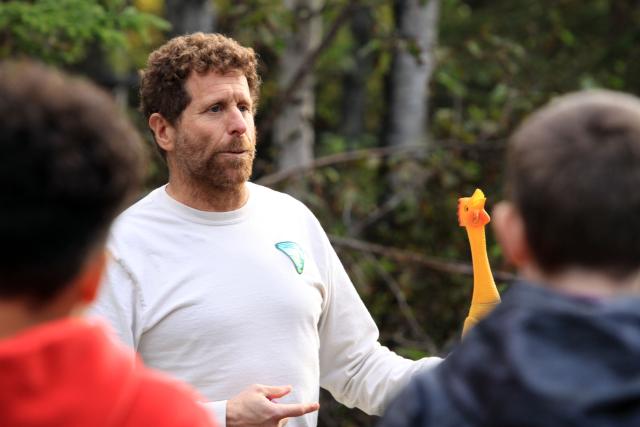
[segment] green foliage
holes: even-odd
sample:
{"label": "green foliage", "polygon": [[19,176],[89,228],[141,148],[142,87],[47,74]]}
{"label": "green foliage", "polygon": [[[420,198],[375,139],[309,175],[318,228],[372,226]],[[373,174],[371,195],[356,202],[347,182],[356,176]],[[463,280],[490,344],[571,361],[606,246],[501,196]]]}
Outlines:
{"label": "green foliage", "polygon": [[632,1],[609,1],[601,0],[579,1],[519,1],[497,0],[486,2],[455,0],[444,0],[440,25],[439,66],[434,77],[434,110],[433,131],[443,137],[452,137],[470,142],[504,138],[525,115],[556,94],[588,87],[604,87],[638,93],[640,89],[638,76],[640,64],[632,59],[640,55],[639,31],[640,13]]}
{"label": "green foliage", "polygon": [[46,62],[57,64],[73,64],[79,62],[85,58],[90,48],[98,46],[106,52],[125,51],[131,47],[130,35],[135,35],[145,42],[150,41],[150,30],[168,29],[168,23],[159,17],[137,11],[123,0],[39,0],[33,2],[17,1],[0,2],[0,58],[23,55],[38,58]]}

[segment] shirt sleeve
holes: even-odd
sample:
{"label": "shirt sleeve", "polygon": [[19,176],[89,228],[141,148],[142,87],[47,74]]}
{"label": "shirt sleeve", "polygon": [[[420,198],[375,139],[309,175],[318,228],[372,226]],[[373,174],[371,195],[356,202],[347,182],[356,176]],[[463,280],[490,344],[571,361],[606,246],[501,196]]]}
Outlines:
{"label": "shirt sleeve", "polygon": [[202,402],[201,403],[212,417],[214,418],[217,423],[218,427],[226,427],[226,411],[227,399],[222,401]]}
{"label": "shirt sleeve", "polygon": [[416,372],[434,367],[442,360],[436,356],[415,361],[401,357],[379,343],[379,331],[333,249],[327,238],[327,264],[328,274],[327,299],[319,325],[320,339],[320,360],[321,386],[326,389],[339,401],[349,407],[357,407],[370,415],[381,415],[390,401],[409,381]]}
{"label": "shirt sleeve", "polygon": [[115,418],[119,426],[189,427],[219,427],[209,410],[197,402],[201,397],[192,389],[186,385],[168,377],[160,372],[144,369],[130,385],[134,394],[130,400],[114,400],[113,403],[122,405],[122,412],[126,414],[124,419]]}
{"label": "shirt sleeve", "polygon": [[143,302],[138,282],[123,260],[110,255],[105,275],[96,301],[89,310],[89,314],[106,320],[111,327],[116,333],[120,340],[132,348],[137,350],[141,334],[141,315],[143,307]]}

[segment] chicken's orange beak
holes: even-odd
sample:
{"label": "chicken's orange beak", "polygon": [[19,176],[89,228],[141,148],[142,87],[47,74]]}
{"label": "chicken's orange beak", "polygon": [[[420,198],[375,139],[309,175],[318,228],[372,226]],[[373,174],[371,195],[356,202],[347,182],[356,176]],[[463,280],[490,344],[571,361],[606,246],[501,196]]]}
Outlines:
{"label": "chicken's orange beak", "polygon": [[486,199],[483,193],[480,189],[476,189],[470,199],[470,208],[475,209],[484,209],[484,204],[485,206]]}

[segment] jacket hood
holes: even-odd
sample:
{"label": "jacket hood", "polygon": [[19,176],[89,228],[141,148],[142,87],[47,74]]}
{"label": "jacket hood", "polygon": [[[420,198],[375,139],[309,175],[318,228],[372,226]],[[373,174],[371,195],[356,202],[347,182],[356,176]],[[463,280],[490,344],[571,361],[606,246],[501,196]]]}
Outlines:
{"label": "jacket hood", "polygon": [[640,298],[632,297],[599,300],[567,296],[536,286],[518,283],[507,293],[500,307],[468,334],[458,351],[452,353],[442,365],[442,381],[455,403],[467,417],[482,425],[501,426],[582,426],[640,425]]}
{"label": "jacket hood", "polygon": [[114,344],[101,325],[78,319],[65,319],[32,328],[12,337],[0,341],[0,417],[2,425],[47,426],[104,426],[117,425],[134,397],[138,379],[133,373],[137,362],[134,353]]}

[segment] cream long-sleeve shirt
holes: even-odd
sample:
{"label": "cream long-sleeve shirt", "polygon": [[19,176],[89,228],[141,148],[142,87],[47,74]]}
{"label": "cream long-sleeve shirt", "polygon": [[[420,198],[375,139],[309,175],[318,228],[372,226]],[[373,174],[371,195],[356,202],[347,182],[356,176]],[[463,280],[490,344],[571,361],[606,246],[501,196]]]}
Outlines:
{"label": "cream long-sleeve shirt", "polygon": [[[378,343],[378,330],[314,215],[300,202],[289,196],[248,182],[249,200],[241,209],[229,212],[206,212],[195,210],[172,199],[161,186],[122,214],[113,228],[108,247],[112,257],[99,298],[92,312],[107,319],[123,341],[134,348],[148,366],[167,372],[197,388],[209,401],[221,425],[225,425],[226,401],[251,384],[292,385],[294,392],[278,401],[288,403],[318,401],[319,387],[327,389],[338,401],[350,407],[355,406],[370,414],[381,414],[389,401],[416,371],[436,365],[440,358],[426,358],[416,362],[404,359]],[[289,426],[316,426],[317,412],[289,420]]]}

